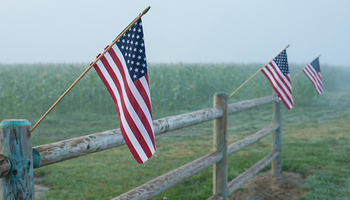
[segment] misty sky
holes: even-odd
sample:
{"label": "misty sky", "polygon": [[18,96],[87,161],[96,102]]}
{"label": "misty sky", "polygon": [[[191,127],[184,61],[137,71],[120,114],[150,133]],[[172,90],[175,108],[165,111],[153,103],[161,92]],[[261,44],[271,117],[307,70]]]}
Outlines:
{"label": "misty sky", "polygon": [[18,0],[0,0],[0,63],[73,63],[90,63],[138,14],[148,6],[152,6],[150,10],[142,19],[143,20],[147,60],[152,63],[220,63],[224,62],[249,63],[255,62],[262,63],[268,62],[289,44],[291,45],[287,50],[289,63],[307,64],[321,54],[320,63],[335,66],[350,66],[348,59],[350,55],[348,48],[350,44],[350,0],[295,0],[291,1],[277,0],[220,0],[212,1],[204,0],[200,1],[180,0],[173,1],[157,0],[117,0],[111,1],[101,0],[97,1],[85,0],[34,0],[30,1]]}

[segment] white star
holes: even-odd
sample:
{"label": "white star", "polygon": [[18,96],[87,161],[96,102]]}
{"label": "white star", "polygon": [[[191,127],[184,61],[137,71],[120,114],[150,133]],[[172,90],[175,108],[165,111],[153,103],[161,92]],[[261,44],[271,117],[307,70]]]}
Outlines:
{"label": "white star", "polygon": [[146,67],[146,64],[145,63],[141,66]]}
{"label": "white star", "polygon": [[126,47],[126,50],[128,50],[128,47]]}
{"label": "white star", "polygon": [[132,44],[133,44],[133,41],[129,42]]}
{"label": "white star", "polygon": [[127,40],[127,44],[128,43],[131,41]]}
{"label": "white star", "polygon": [[141,53],[144,51],[141,49],[138,51]]}
{"label": "white star", "polygon": [[136,37],[138,40],[140,36],[138,35]]}
{"label": "white star", "polygon": [[134,52],[137,51],[137,48],[134,48]]}
{"label": "white star", "polygon": [[124,49],[124,46],[122,44],[121,48]]}
{"label": "white star", "polygon": [[131,61],[127,60],[127,64],[128,63]]}
{"label": "white star", "polygon": [[141,59],[141,56],[139,54],[138,59]]}
{"label": "white star", "polygon": [[138,68],[135,68],[135,72],[138,72]]}
{"label": "white star", "polygon": [[129,37],[132,35],[129,33],[128,36]]}
{"label": "white star", "polygon": [[144,72],[144,70],[141,70],[142,75]]}
{"label": "white star", "polygon": [[131,64],[134,64],[134,61],[131,61]]}
{"label": "white star", "polygon": [[141,43],[142,48],[144,45],[144,43]]}
{"label": "white star", "polygon": [[134,38],[134,34],[132,34],[132,38]]}
{"label": "white star", "polygon": [[132,67],[130,67],[129,70],[132,71]]}
{"label": "white star", "polygon": [[141,64],[138,62],[135,64],[138,66]]}
{"label": "white star", "polygon": [[125,56],[127,56],[127,53],[125,53]]}
{"label": "white star", "polygon": [[135,45],[138,45],[138,42],[136,40]]}
{"label": "white star", "polygon": [[136,28],[134,26],[133,31],[136,31]]}
{"label": "white star", "polygon": [[135,76],[134,74],[133,78],[137,78],[136,74]]}
{"label": "white star", "polygon": [[123,39],[122,42],[123,43],[126,41]]}
{"label": "white star", "polygon": [[132,57],[135,58],[135,54],[133,54]]}
{"label": "white star", "polygon": [[139,26],[142,26],[142,22],[140,22]]}

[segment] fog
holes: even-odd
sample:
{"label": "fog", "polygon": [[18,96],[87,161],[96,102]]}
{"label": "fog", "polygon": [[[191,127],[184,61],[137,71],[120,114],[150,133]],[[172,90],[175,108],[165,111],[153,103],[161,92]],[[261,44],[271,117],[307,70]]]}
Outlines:
{"label": "fog", "polygon": [[309,63],[315,58],[321,54],[320,62],[321,66],[326,64],[332,66],[350,66],[347,60],[349,56],[350,14],[350,1],[343,0],[335,1],[298,0],[292,1],[282,1],[272,0],[260,1],[256,0],[248,1],[239,0],[213,1],[162,1],[150,0],[138,1],[134,0],[128,1],[117,0],[113,1],[102,0],[97,2],[89,0],[63,1],[41,0],[26,1],[22,0],[8,1],[1,0],[0,17],[1,36],[0,41],[0,63],[89,63],[147,6],[151,6],[150,10],[143,18],[144,30],[148,62],[157,63],[231,63],[265,63],[271,60],[277,53],[290,44],[287,50],[289,62],[303,64]]}

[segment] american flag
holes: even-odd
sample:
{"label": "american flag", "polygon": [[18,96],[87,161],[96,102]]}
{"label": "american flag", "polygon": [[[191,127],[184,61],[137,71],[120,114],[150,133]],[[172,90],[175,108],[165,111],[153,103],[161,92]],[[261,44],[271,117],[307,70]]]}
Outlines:
{"label": "american flag", "polygon": [[141,19],[139,19],[99,60],[94,67],[112,97],[118,113],[120,129],[124,139],[129,149],[137,162],[141,164],[148,160],[152,156],[155,151],[155,145],[151,105],[150,92],[148,78],[144,39]]}
{"label": "american flag", "polygon": [[276,58],[265,66],[262,70],[262,72],[266,77],[269,81],[278,98],[281,99],[284,104],[288,110],[292,108],[294,104],[292,94],[292,89],[290,76],[286,50],[285,50],[279,54]]}
{"label": "american flag", "polygon": [[318,94],[322,94],[323,92],[323,86],[322,79],[319,62],[319,58],[318,57],[309,64],[305,67],[304,66],[303,71],[310,80],[312,83]]}

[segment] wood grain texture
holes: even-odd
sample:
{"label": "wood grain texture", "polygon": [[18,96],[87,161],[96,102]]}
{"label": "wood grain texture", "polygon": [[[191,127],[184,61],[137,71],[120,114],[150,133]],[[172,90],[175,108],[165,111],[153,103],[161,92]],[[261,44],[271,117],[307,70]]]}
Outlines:
{"label": "wood grain texture", "polygon": [[228,183],[228,191],[229,195],[233,193],[236,190],[248,180],[258,173],[261,170],[270,163],[273,159],[279,155],[279,152],[270,152],[267,156],[262,159],[246,171]]}
{"label": "wood grain texture", "polygon": [[32,141],[29,132],[31,124],[26,120],[5,120],[0,123],[1,136],[1,140],[2,154],[8,158],[11,162],[11,168],[7,176],[3,177],[1,180],[1,199],[34,199],[34,185],[33,172],[32,149]]}
{"label": "wood grain texture", "polygon": [[228,195],[227,194],[227,175],[228,177],[227,168],[227,115],[228,117],[227,108],[227,101],[228,97],[226,93],[216,93],[214,96],[214,101],[213,106],[216,108],[220,108],[223,112],[222,117],[214,119],[213,128],[213,151],[220,151],[223,155],[221,160],[213,165],[213,194],[218,194],[222,200],[227,200]]}
{"label": "wood grain texture", "polygon": [[123,194],[117,197],[113,198],[113,200],[134,200],[138,199],[141,200],[148,199],[168,189],[178,183],[199,172],[211,166],[215,163],[222,159],[222,155],[221,152],[214,152],[202,157],[185,165],[160,176],[146,183]]}
{"label": "wood grain texture", "polygon": [[273,120],[272,118],[273,123],[278,123],[279,125],[278,129],[275,130],[272,134],[273,141],[272,142],[272,151],[274,151],[279,152],[279,156],[278,156],[272,161],[271,166],[271,172],[273,176],[277,177],[281,176],[282,170],[282,102],[280,99],[278,102],[274,102],[272,105],[273,115]]}
{"label": "wood grain texture", "polygon": [[[49,144],[41,145],[33,148],[40,154],[40,163],[34,168],[37,168],[51,164],[97,152],[126,144],[121,134],[120,129],[111,130],[102,132],[84,136]],[[193,112],[159,119],[153,121],[155,135],[163,134],[163,133],[206,122],[222,116],[223,111],[218,108],[208,108]],[[228,114],[233,114],[261,106],[276,101],[276,97],[272,96],[235,103],[228,105]]]}
{"label": "wood grain texture", "polygon": [[273,123],[268,126],[249,136],[241,140],[231,144],[228,147],[228,155],[230,155],[243,149],[259,141],[268,135],[272,132],[278,129],[279,125],[278,123]]}
{"label": "wood grain texture", "polygon": [[11,163],[9,159],[5,156],[1,154],[0,155],[0,178],[2,178],[6,176],[7,176],[7,175],[9,172],[11,168]]}

